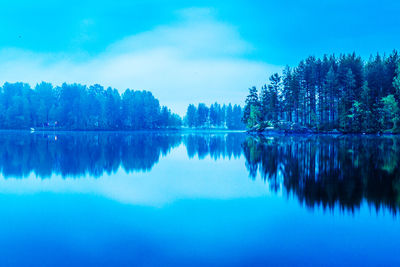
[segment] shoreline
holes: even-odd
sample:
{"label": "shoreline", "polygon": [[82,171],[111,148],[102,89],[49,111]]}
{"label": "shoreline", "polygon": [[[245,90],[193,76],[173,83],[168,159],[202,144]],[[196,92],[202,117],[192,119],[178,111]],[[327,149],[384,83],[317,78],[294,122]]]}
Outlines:
{"label": "shoreline", "polygon": [[217,129],[152,129],[130,130],[109,130],[105,129],[93,130],[89,130],[67,129],[37,129],[33,130],[27,129],[0,129],[0,133],[3,132],[17,132],[40,133],[97,133],[95,132],[102,133],[158,133],[156,132],[163,133],[246,133],[246,130],[239,130]]}
{"label": "shoreline", "polygon": [[27,129],[0,129],[0,133],[24,132],[31,133],[99,133],[192,133],[196,134],[207,133],[221,133],[219,134],[228,133],[241,133],[252,136],[264,136],[283,135],[287,136],[294,135],[292,136],[303,135],[317,135],[338,136],[342,135],[375,136],[396,136],[400,135],[400,133],[385,132],[377,133],[349,132],[350,133],[337,131],[333,132],[318,132],[308,131],[304,132],[300,131],[293,131],[269,130],[265,131],[243,130],[215,129],[192,129],[185,128],[181,129],[152,129],[130,130],[81,130],[73,129],[75,130],[65,129],[37,129],[33,130]]}
{"label": "shoreline", "polygon": [[333,136],[346,135],[358,135],[362,136],[363,135],[367,135],[372,136],[370,135],[379,136],[386,135],[384,136],[392,135],[396,135],[394,136],[400,135],[400,133],[384,132],[378,133],[374,133],[354,132],[310,132],[295,132],[275,131],[247,131],[246,133],[250,135],[257,135],[255,136],[264,135],[315,135],[329,135]]}

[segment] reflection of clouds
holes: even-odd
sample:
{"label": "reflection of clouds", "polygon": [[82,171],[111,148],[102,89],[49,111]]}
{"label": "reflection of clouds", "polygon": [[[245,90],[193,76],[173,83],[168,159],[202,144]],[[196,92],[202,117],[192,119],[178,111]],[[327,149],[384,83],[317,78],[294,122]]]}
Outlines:
{"label": "reflection of clouds", "polygon": [[248,174],[244,166],[244,159],[219,160],[215,161],[208,156],[204,160],[193,159],[189,160],[187,156],[185,146],[181,145],[160,161],[150,172],[128,173],[121,168],[114,174],[105,174],[99,178],[94,178],[88,175],[80,178],[63,178],[57,174],[47,179],[40,179],[31,173],[26,179],[0,178],[0,192],[10,194],[33,194],[42,192],[63,193],[93,194],[115,200],[122,203],[156,206],[160,206],[181,199],[207,198],[212,199],[229,199],[247,197],[256,197],[268,194],[268,188],[262,180],[252,181],[247,179]]}

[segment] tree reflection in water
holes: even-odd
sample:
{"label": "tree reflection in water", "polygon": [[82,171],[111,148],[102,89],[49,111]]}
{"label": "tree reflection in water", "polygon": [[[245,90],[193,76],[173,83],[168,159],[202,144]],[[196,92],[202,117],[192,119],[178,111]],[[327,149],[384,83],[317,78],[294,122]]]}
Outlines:
{"label": "tree reflection in water", "polygon": [[95,177],[99,177],[104,173],[110,174],[116,172],[121,166],[126,172],[141,171],[149,171],[159,161],[160,157],[166,155],[174,148],[184,142],[187,149],[187,154],[191,158],[197,155],[200,160],[209,154],[215,160],[221,157],[239,157],[242,152],[241,144],[245,136],[241,134],[190,134],[162,132],[138,132],[134,133],[124,132],[63,132],[53,133],[47,132],[33,133],[17,131],[13,132],[0,132],[0,169],[4,177],[27,177],[32,171],[41,178],[49,177],[53,174],[59,174],[64,177],[80,177],[88,174]]}
{"label": "tree reflection in water", "polygon": [[400,170],[399,166],[400,152],[400,138],[393,136],[378,137],[374,136],[332,136],[322,135],[300,136],[295,135],[291,136],[257,137],[248,137],[242,146],[246,160],[246,166],[251,177],[255,178],[258,174],[271,185],[272,190],[278,191],[281,185],[289,195],[293,194],[309,207],[320,205],[333,209],[337,204],[342,210],[354,211],[364,200],[378,210],[382,207],[386,207],[396,214],[400,205]]}
{"label": "tree reflection in water", "polygon": [[382,207],[388,207],[395,215],[400,208],[400,137],[392,136],[340,136],[316,135],[306,136],[296,135],[288,136],[252,137],[240,133],[198,134],[162,132],[123,133],[118,132],[54,133],[15,132],[1,132],[0,137],[0,171],[5,178],[11,177],[22,178],[33,172],[40,178],[49,178],[53,173],[66,177],[83,177],[87,175],[99,177],[106,173],[111,174],[122,168],[128,172],[149,172],[162,156],[166,155],[175,147],[183,145],[189,158],[203,159],[207,156],[215,160],[237,158],[244,154],[246,167],[254,180],[258,175],[276,192],[283,189],[289,196],[293,195],[309,207],[321,205],[325,208],[339,207],[344,210],[354,211],[365,201],[378,210]]}
{"label": "tree reflection in water", "polygon": [[186,147],[189,158],[193,158],[196,154],[199,159],[203,159],[208,155],[215,160],[222,158],[239,158],[242,153],[241,145],[245,139],[245,135],[241,134],[229,133],[231,134],[192,134],[184,136],[183,141]]}
{"label": "tree reflection in water", "polygon": [[147,133],[130,134],[122,133],[97,133],[93,132],[83,133],[37,133],[31,134],[24,132],[2,132],[0,136],[0,165],[3,176],[24,177],[33,171],[37,175],[42,178],[50,177],[52,173],[60,174],[64,177],[78,177],[87,174],[97,177],[105,173],[115,173],[121,165],[127,171],[149,171],[159,159],[160,155],[165,155],[174,147],[180,144],[182,138],[178,135]]}

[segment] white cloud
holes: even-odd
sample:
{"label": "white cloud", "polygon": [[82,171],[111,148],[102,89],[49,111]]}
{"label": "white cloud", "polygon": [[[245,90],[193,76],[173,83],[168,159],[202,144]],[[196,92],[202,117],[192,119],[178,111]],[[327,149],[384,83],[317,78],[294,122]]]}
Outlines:
{"label": "white cloud", "polygon": [[223,103],[231,102],[242,105],[249,86],[263,84],[272,72],[280,71],[280,66],[273,66],[260,61],[246,59],[247,55],[254,49],[250,44],[243,40],[233,26],[219,22],[212,17],[212,10],[204,9],[187,9],[179,12],[180,22],[170,25],[160,26],[149,31],[125,38],[111,45],[98,55],[90,57],[79,55],[61,54],[47,54],[15,49],[4,49],[0,51],[0,83],[22,81],[33,85],[44,80],[58,85],[64,82],[73,83],[92,84],[96,83],[117,88],[122,92],[127,88],[151,91],[160,100],[161,104],[167,105],[178,113],[183,114],[188,103],[204,102],[209,104],[215,101]]}

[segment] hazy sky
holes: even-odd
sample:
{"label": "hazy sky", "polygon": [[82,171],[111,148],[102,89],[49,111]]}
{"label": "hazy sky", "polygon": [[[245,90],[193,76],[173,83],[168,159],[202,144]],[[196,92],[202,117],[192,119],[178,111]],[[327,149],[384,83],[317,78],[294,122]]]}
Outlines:
{"label": "hazy sky", "polygon": [[333,1],[243,1],[239,0],[199,1],[178,0],[162,1],[150,0],[133,1],[81,1],[15,1],[0,2],[0,81],[23,81],[34,85],[42,80],[56,84],[76,82],[87,84],[98,83],[116,88],[123,92],[126,88],[151,90],[162,103],[182,114],[189,102],[225,102],[242,103],[249,87],[263,84],[271,74],[287,64],[293,65],[306,56],[355,51],[364,57],[376,52],[387,53],[400,45],[400,1],[337,0]]}

